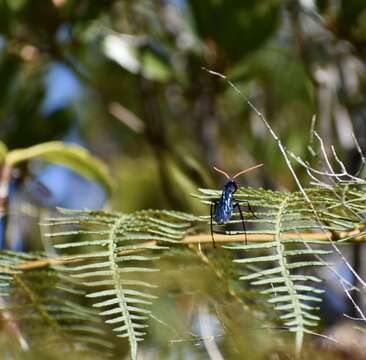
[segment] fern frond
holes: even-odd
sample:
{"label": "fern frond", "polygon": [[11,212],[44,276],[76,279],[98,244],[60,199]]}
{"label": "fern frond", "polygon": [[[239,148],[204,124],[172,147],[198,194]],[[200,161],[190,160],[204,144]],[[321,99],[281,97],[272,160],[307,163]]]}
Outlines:
{"label": "fern frond", "polygon": [[131,359],[137,359],[137,343],[143,340],[147,326],[146,321],[151,313],[146,307],[156,298],[147,291],[154,286],[140,279],[141,275],[159,270],[150,265],[157,257],[151,254],[152,250],[166,249],[167,245],[178,242],[191,230],[193,221],[198,218],[186,214],[170,211],[156,211],[150,210],[138,212],[133,214],[111,213],[99,211],[61,211],[70,217],[48,219],[47,225],[53,227],[78,227],[63,231],[52,231],[47,235],[53,238],[68,237],[76,235],[84,235],[82,240],[58,244],[54,246],[63,251],[68,251],[67,259],[72,261],[66,269],[74,277],[79,279],[91,289],[86,296],[94,301],[93,306],[99,309],[99,314],[106,318],[105,323],[113,325],[113,329],[119,337],[128,338],[131,354]]}
{"label": "fern frond", "polygon": [[[280,316],[284,321],[284,325],[292,332],[296,332],[296,347],[298,353],[301,349],[304,333],[307,332],[309,327],[316,326],[318,318],[309,312],[313,307],[308,305],[308,302],[320,302],[322,299],[315,295],[320,294],[317,288],[310,285],[302,286],[302,280],[295,277],[291,274],[291,269],[298,269],[306,266],[323,265],[320,261],[298,261],[290,262],[290,258],[299,255],[312,255],[329,253],[329,251],[305,250],[298,250],[288,251],[282,241],[281,235],[287,208],[291,200],[292,195],[288,193],[288,196],[284,197],[278,208],[275,225],[275,241],[271,243],[271,248],[275,254],[265,256],[234,260],[236,263],[271,262],[276,262],[279,266],[242,277],[240,278],[244,280],[257,280],[250,283],[258,285],[258,279],[265,277],[265,282],[259,285],[271,285],[271,288],[261,292],[272,295],[268,302],[275,305],[275,310],[283,311],[287,314]],[[236,250],[247,250],[245,245],[230,247]],[[307,295],[312,292],[314,295]]]}
{"label": "fern frond", "polygon": [[[273,240],[265,243],[243,244],[225,246],[242,254],[243,250],[250,253],[248,257],[233,260],[244,267],[254,264],[262,266],[255,271],[239,277],[243,280],[247,280],[253,285],[262,287],[262,294],[269,296],[268,302],[273,305],[275,309],[284,313],[280,318],[289,331],[296,333],[296,352],[300,351],[305,333],[312,333],[311,328],[317,325],[319,317],[313,314],[321,300],[320,295],[322,291],[316,284],[322,281],[318,277],[299,273],[301,269],[327,265],[320,257],[332,253],[329,249],[310,248],[310,245],[320,245],[318,240],[306,240],[307,248],[301,246],[306,242],[299,236],[290,239],[282,237],[285,232],[299,233],[329,230],[334,233],[353,230],[360,225],[360,220],[366,209],[364,202],[365,193],[355,188],[339,187],[333,189],[315,188],[306,189],[306,193],[316,210],[316,217],[314,211],[304,199],[303,194],[299,192],[290,193],[248,188],[240,188],[235,195],[235,199],[244,206],[247,200],[254,209],[258,219],[251,217],[250,213],[245,214],[246,222],[251,223],[256,227],[251,232],[258,234],[273,234]],[[221,192],[204,189],[200,189],[200,200],[208,204],[219,198]],[[259,254],[250,256],[255,249]],[[233,219],[231,223],[237,223],[241,221]],[[267,252],[264,256],[263,251]]]}
{"label": "fern frond", "polygon": [[11,314],[11,318],[19,327],[27,342],[33,345],[41,344],[46,336],[52,337],[53,344],[49,340],[48,345],[53,345],[62,344],[63,351],[78,352],[103,353],[104,357],[110,355],[113,346],[110,342],[105,340],[105,332],[101,326],[102,324],[99,316],[81,303],[84,297],[84,292],[77,283],[71,278],[58,272],[51,268],[38,269],[24,272],[18,269],[18,265],[27,261],[41,260],[44,256],[12,252],[0,252],[0,292],[4,301],[1,306],[0,311]]}

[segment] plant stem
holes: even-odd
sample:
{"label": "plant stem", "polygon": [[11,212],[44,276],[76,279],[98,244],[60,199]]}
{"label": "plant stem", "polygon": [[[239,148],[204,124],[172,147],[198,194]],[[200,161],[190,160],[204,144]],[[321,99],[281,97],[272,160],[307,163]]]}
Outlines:
{"label": "plant stem", "polygon": [[[352,239],[348,239],[347,242],[366,242],[366,233],[362,232],[362,229],[358,229],[347,232],[341,232],[336,234],[329,232],[318,232],[308,233],[290,232],[281,234],[282,239],[300,239],[304,241],[318,240],[321,241],[328,242],[330,237],[331,238],[338,241],[352,237]],[[245,242],[247,238],[247,242],[266,242],[273,241],[275,234],[251,233],[247,233],[246,236],[243,234],[232,235],[228,234],[215,234],[215,242],[222,243]],[[45,267],[52,265],[82,261],[85,259],[59,256],[61,257],[47,258],[22,263],[16,267],[20,270],[28,270]],[[187,236],[174,245],[180,245],[211,244],[212,242],[211,234],[202,233],[204,234],[191,235]],[[123,251],[119,255],[124,255],[144,251],[143,249]],[[144,245],[152,246],[157,244],[157,241],[153,241],[144,242]]]}

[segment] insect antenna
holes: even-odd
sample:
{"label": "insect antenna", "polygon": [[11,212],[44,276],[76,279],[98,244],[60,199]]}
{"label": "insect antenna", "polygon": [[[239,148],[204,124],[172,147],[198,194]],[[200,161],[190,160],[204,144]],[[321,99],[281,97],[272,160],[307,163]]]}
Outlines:
{"label": "insect antenna", "polygon": [[241,175],[245,173],[253,170],[262,166],[263,166],[263,162],[262,164],[259,164],[255,166],[249,168],[241,171],[236,174],[231,178],[234,179]]}
{"label": "insect antenna", "polygon": [[219,172],[224,175],[227,179],[231,179],[231,178],[225,171],[221,170],[214,166],[213,165],[213,169],[217,171],[218,172]]}

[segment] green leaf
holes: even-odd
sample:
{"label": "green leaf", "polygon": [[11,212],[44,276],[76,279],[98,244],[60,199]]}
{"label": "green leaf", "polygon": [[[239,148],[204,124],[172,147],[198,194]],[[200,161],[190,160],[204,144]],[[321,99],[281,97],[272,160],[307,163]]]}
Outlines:
{"label": "green leaf", "polygon": [[77,145],[66,144],[58,141],[50,141],[23,149],[16,149],[8,152],[5,159],[6,163],[13,167],[20,163],[38,158],[44,161],[57,164],[63,165],[71,169],[80,175],[90,180],[100,183],[104,188],[110,192],[112,188],[112,185],[108,174],[108,170],[106,166],[102,161],[91,155],[89,151]]}

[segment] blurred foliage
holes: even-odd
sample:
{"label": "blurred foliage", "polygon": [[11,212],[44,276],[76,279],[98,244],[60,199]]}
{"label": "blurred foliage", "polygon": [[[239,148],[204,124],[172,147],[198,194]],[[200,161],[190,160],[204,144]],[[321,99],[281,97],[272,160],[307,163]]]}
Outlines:
{"label": "blurred foliage", "polygon": [[[17,265],[31,261],[42,261],[43,256],[19,253],[3,252],[0,256],[1,311],[3,319],[7,321],[3,324],[5,333],[11,334],[23,350],[30,348],[34,351],[51,352],[63,350],[64,355],[78,353],[82,356],[111,355],[113,344],[106,340],[107,335],[101,324],[101,320],[96,313],[81,303],[85,292],[75,280],[53,269],[44,268],[28,272],[23,272],[17,269]],[[10,330],[13,321],[17,324]],[[6,356],[6,349],[2,355]]]}
{"label": "blurred foliage", "polygon": [[[236,0],[222,1],[211,0],[206,2],[189,1],[192,10],[194,19],[200,37],[206,41],[211,41],[213,49],[219,57],[225,58],[230,62],[240,61],[251,52],[261,47],[265,41],[269,39],[275,31],[279,20],[280,10],[280,1],[262,1],[259,5],[254,1],[247,1],[239,4]],[[243,34],[242,41],[238,45],[237,38],[238,34]],[[257,30],[253,34],[253,29]]]}
{"label": "blurred foliage", "polygon": [[[12,1],[2,0],[0,14],[1,34],[0,75],[3,90],[0,96],[1,138],[11,148],[24,147],[63,136],[76,129],[98,154],[113,164],[112,170],[120,180],[117,209],[140,209],[139,197],[158,207],[192,210],[195,206],[189,197],[181,195],[191,192],[195,186],[213,186],[212,173],[206,169],[215,164],[228,169],[240,169],[251,163],[266,162],[266,173],[250,181],[256,185],[294,187],[285,174],[279,153],[249,109],[226,85],[202,70],[203,66],[231,75],[239,87],[248,94],[268,117],[288,147],[306,157],[307,130],[313,113],[318,114],[318,125],[326,140],[340,144],[348,154],[353,154],[349,138],[337,139],[344,126],[359,126],[359,114],[354,114],[355,99],[343,99],[345,83],[333,94],[339,113],[330,114],[326,104],[320,104],[322,81],[317,79],[316,71],[332,66],[342,67],[341,61],[363,61],[362,50],[364,5],[362,1],[343,1],[337,6],[328,1],[318,1],[317,6],[300,4],[296,1],[281,2],[273,0],[244,2],[212,0],[204,2],[194,1],[98,1]],[[64,66],[81,86],[67,102],[50,110],[45,110],[50,91],[48,79],[55,66]],[[127,178],[136,173],[134,160],[143,168],[151,168],[151,161],[157,167],[149,186],[131,184]],[[351,51],[340,50],[327,39],[330,33],[360,50],[356,55]],[[62,74],[52,81],[60,83],[60,92],[69,91],[62,87]],[[334,51],[340,51],[341,60],[335,63]],[[359,99],[357,107],[363,106],[363,100]],[[356,81],[362,75],[355,71]],[[125,187],[130,190],[124,199]]]}
{"label": "blurred foliage", "polygon": [[[288,100],[298,92],[281,92],[281,88],[298,85],[304,82],[291,83],[293,78],[305,74],[295,75],[288,71],[289,51],[276,45],[276,34],[281,23],[281,3],[276,1],[246,2],[238,6],[235,1],[185,2],[115,1],[94,3],[69,1],[39,2],[22,1],[16,2],[2,1],[2,41],[1,64],[3,90],[0,108],[2,138],[10,148],[27,146],[59,137],[76,127],[97,153],[115,164],[112,171],[124,174],[119,189],[130,188],[126,200],[122,189],[117,209],[139,209],[138,194],[156,207],[171,207],[188,210],[195,206],[189,197],[181,195],[191,192],[198,185],[213,186],[212,175],[208,175],[207,167],[217,163],[227,168],[238,168],[267,158],[266,152],[273,154],[263,134],[253,132],[247,107],[220,83],[202,70],[203,66],[234,74],[243,85],[253,78],[271,94],[271,102],[282,103],[284,108],[278,116],[287,125],[294,111],[303,114],[303,120],[307,122],[312,114],[308,104],[301,106],[304,96],[308,97],[309,89],[301,90],[293,100]],[[83,86],[69,104],[50,112],[44,112],[44,104],[48,91],[46,79],[54,64],[64,64]],[[135,186],[125,183],[123,179],[136,172],[133,165],[134,159],[143,168],[150,168],[153,160],[157,169],[150,186]],[[270,172],[279,167],[279,157],[272,157],[267,166]],[[124,111],[111,111],[112,103],[118,103]],[[281,73],[281,66],[288,75],[288,84]],[[292,67],[297,74],[298,63],[291,61]],[[238,34],[245,34],[238,45],[237,40]],[[275,61],[278,72],[272,72]],[[119,161],[121,152],[126,155]],[[119,163],[125,160],[128,167]],[[152,198],[150,194],[161,194]]]}
{"label": "blurred foliage", "polygon": [[25,149],[17,149],[7,152],[4,156],[6,165],[10,167],[15,167],[24,162],[30,161],[35,159],[39,159],[49,163],[59,164],[69,168],[79,174],[89,179],[89,180],[98,182],[105,187],[106,190],[111,191],[112,187],[107,168],[103,162],[93,156],[86,150],[79,146],[75,145],[66,144],[56,141],[39,144]]}

